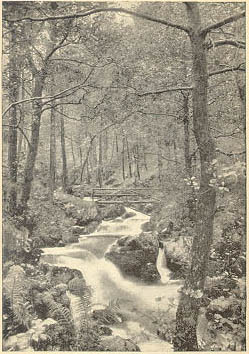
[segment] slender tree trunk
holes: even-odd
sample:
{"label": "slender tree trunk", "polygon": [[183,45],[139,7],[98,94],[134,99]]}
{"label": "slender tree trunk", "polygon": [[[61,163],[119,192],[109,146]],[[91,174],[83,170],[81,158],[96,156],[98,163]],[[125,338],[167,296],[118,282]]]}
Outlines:
{"label": "slender tree trunk", "polygon": [[125,136],[123,136],[123,141],[122,156],[122,170],[123,182],[125,179]]}
{"label": "slender tree trunk", "polygon": [[113,159],[115,147],[115,139],[114,137],[112,144],[112,148],[111,155],[109,163],[110,165]]}
{"label": "slender tree trunk", "polygon": [[[56,178],[56,137],[55,116],[55,112],[53,104],[52,105],[50,113],[50,174],[49,178],[50,194],[50,200],[53,204],[53,196],[55,188]],[[52,81],[52,86],[53,84],[53,79]],[[53,92],[53,87],[52,90]]]}
{"label": "slender tree trunk", "polygon": [[116,144],[116,148],[117,158],[118,156],[119,149],[118,142],[118,137],[116,133],[115,138]]}
{"label": "slender tree trunk", "polygon": [[197,208],[197,213],[196,230],[193,242],[192,251],[192,263],[181,294],[176,316],[176,332],[174,340],[174,349],[177,351],[198,351],[197,335],[196,333],[198,318],[207,270],[208,262],[213,236],[213,225],[216,195],[214,188],[209,185],[210,180],[213,176],[212,163],[215,157],[215,146],[210,134],[207,107],[207,92],[208,82],[207,65],[205,47],[205,36],[200,33],[201,21],[197,2],[186,3],[189,22],[192,28],[190,35],[193,59],[193,122],[195,138],[200,152],[201,174],[200,187]]}
{"label": "slender tree trunk", "polygon": [[145,170],[148,171],[148,169],[146,157],[146,149],[144,144],[143,146],[143,158]]}
{"label": "slender tree trunk", "polygon": [[162,137],[158,136],[157,143],[157,147],[158,151],[157,156],[158,174],[158,179],[160,183],[162,180],[162,169],[163,165],[162,158],[162,143],[161,138]]}
{"label": "slender tree trunk", "polygon": [[183,99],[184,118],[183,122],[184,126],[184,149],[185,167],[188,178],[192,176],[192,168],[191,163],[190,148],[189,129],[189,97],[187,94]]}
{"label": "slender tree trunk", "polygon": [[[86,166],[87,168],[88,173],[87,171],[88,175],[89,173],[89,160],[92,160],[90,159],[89,158],[90,154],[92,150],[92,148],[94,144],[94,138],[93,138],[90,140],[90,144],[88,148],[84,162],[82,166],[80,179],[81,183],[83,180],[83,176],[85,168]],[[93,169],[92,167],[91,165],[91,169]],[[88,179],[89,181],[89,177],[87,177]]]}
{"label": "slender tree trunk", "polygon": [[128,139],[126,135],[126,141],[127,155],[128,161],[129,171],[129,175],[132,179],[132,163],[130,153]]}
{"label": "slender tree trunk", "polygon": [[[81,147],[79,145],[78,151],[79,151],[80,165],[80,170],[82,171],[83,162],[83,158],[82,151]],[[83,178],[83,173],[82,175],[82,180]]]}
{"label": "slender tree trunk", "polygon": [[60,118],[61,128],[61,144],[62,162],[62,183],[63,191],[66,192],[67,190],[68,184],[68,180],[67,161],[66,151],[65,140],[65,131],[64,118],[62,114]]}
{"label": "slender tree trunk", "polygon": [[[42,109],[41,100],[33,101],[33,117],[31,129],[30,147],[27,156],[24,172],[24,179],[19,209],[21,213],[25,212],[30,195],[33,178],[33,172],[35,164],[38,148],[39,140],[40,124]],[[34,94],[33,92],[34,97],[38,97],[42,96],[43,88],[44,85],[46,72],[42,71],[34,76]]]}
{"label": "slender tree trunk", "polygon": [[140,157],[139,154],[139,147],[137,143],[134,148],[134,157],[136,168],[136,174],[138,178],[139,181],[141,177],[140,178],[140,173],[139,158]]}
{"label": "slender tree trunk", "polygon": [[89,157],[88,155],[86,162],[87,160],[86,164],[87,172],[87,184],[90,184],[91,182],[91,176],[89,168]]}
{"label": "slender tree trunk", "polygon": [[179,167],[177,167],[178,161],[177,150],[176,135],[174,132],[174,139],[173,143],[174,153],[175,165],[175,169],[176,173],[178,172],[177,168]]}
{"label": "slender tree trunk", "polygon": [[102,188],[103,183],[102,170],[103,168],[102,163],[103,165],[102,156],[102,152],[103,154],[102,147],[102,133],[100,133],[99,138],[99,150],[98,167],[98,177],[99,187]]}
{"label": "slender tree trunk", "polygon": [[76,164],[74,150],[73,142],[72,133],[71,134],[70,140],[71,144],[71,150],[73,161],[73,165],[75,170]]}
{"label": "slender tree trunk", "polygon": [[[9,115],[9,120],[8,143],[8,158],[9,178],[9,182],[8,209],[10,214],[13,215],[16,213],[17,196],[17,173],[18,169],[17,152],[17,105],[11,108]],[[9,91],[10,103],[18,101],[19,87],[18,71],[17,62],[17,31],[16,24],[12,23],[8,26],[11,32],[10,39],[10,50],[11,52],[9,66]],[[13,7],[13,12],[16,13],[15,9]]]}
{"label": "slender tree trunk", "polygon": [[241,102],[241,110],[242,124],[243,128],[244,136],[246,135],[246,83],[241,80],[237,77],[236,76],[236,81],[239,95]]}
{"label": "slender tree trunk", "polygon": [[[22,152],[23,136],[22,132],[20,130],[19,135],[17,151],[17,162],[19,163],[21,152]],[[23,130],[25,121],[25,116],[23,111],[24,109],[24,105],[22,105],[22,108],[20,112],[20,124],[19,124],[21,129]],[[21,89],[21,98],[22,100],[25,99],[24,81],[24,69],[22,72],[21,78],[22,76]]]}
{"label": "slender tree trunk", "polygon": [[104,135],[103,153],[103,159],[104,163],[107,161],[108,157],[108,132],[109,131],[105,130]]}

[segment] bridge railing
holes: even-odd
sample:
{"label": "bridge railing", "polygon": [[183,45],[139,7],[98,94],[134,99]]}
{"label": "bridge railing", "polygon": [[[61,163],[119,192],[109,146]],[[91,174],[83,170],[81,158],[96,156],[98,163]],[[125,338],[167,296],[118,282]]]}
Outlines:
{"label": "bridge railing", "polygon": [[[161,201],[155,197],[151,197],[152,192],[161,189],[155,188],[125,188],[127,189],[121,188],[93,188],[92,191],[92,199],[96,201],[99,204],[118,204],[129,203],[138,204],[157,203]],[[139,198],[144,197],[138,194],[145,190],[148,197],[148,193],[150,199],[142,200],[128,200],[128,197]],[[104,197],[125,197],[125,200],[96,200],[96,198],[102,198]],[[115,193],[110,193],[112,192],[117,192]]]}

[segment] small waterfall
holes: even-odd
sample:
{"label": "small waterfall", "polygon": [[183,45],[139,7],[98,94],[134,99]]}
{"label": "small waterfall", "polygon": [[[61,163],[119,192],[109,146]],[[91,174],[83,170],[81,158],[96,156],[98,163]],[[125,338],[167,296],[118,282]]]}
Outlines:
{"label": "small waterfall", "polygon": [[170,272],[166,266],[166,260],[164,252],[164,249],[160,247],[159,250],[157,261],[156,265],[159,273],[161,277],[161,281],[163,284],[167,284],[169,282],[170,278]]}
{"label": "small waterfall", "polygon": [[[179,282],[170,281],[169,272],[166,266],[166,262],[163,250],[160,247],[157,262],[157,268],[161,276],[161,283],[155,284],[143,284],[133,279],[125,278],[114,264],[104,258],[105,251],[119,238],[128,235],[135,236],[141,234],[141,225],[150,220],[148,216],[136,211],[135,215],[127,219],[118,218],[110,221],[103,221],[95,232],[89,235],[82,235],[79,239],[79,243],[75,243],[64,247],[44,248],[42,258],[43,261],[59,266],[64,266],[80,270],[82,273],[88,286],[92,288],[93,295],[91,300],[93,308],[97,306],[103,307],[108,304],[113,300],[125,304],[127,311],[134,316],[135,323],[129,322],[121,324],[115,330],[124,331],[123,335],[130,338],[140,333],[148,335],[148,340],[142,336],[139,341],[142,351],[162,351],[165,349],[171,351],[169,343],[162,341],[153,333],[145,333],[145,326],[143,320],[139,317],[142,313],[146,314],[148,310],[157,311],[161,309],[162,311],[167,310],[172,299],[177,299],[179,296],[178,290],[180,286]],[[72,304],[78,299],[71,296]],[[73,315],[77,320],[77,314],[74,310]],[[134,212],[131,208],[125,210]]]}
{"label": "small waterfall", "polygon": [[125,208],[126,212],[130,212],[134,213],[135,212],[135,215],[131,217],[126,219],[122,219],[122,217],[119,217],[113,220],[109,221],[102,221],[97,230],[93,233],[89,235],[84,235],[86,236],[90,236],[90,237],[94,236],[98,237],[99,236],[111,236],[113,237],[114,235],[118,237],[130,235],[135,236],[139,235],[141,232],[141,228],[142,224],[146,223],[150,218],[150,216],[141,213],[136,211],[136,212],[133,209],[129,208]]}

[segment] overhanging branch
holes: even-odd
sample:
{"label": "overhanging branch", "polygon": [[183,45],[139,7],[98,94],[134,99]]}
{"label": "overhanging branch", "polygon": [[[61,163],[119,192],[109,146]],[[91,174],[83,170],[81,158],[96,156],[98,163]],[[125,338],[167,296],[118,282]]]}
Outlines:
{"label": "overhanging branch", "polygon": [[63,98],[66,96],[60,97],[60,96],[71,90],[74,90],[79,88],[84,85],[89,78],[93,71],[93,69],[92,69],[87,76],[83,82],[77,85],[70,88],[64,90],[52,96],[47,96],[33,97],[14,102],[8,106],[5,110],[2,115],[3,118],[9,110],[13,107],[22,103],[31,102],[37,100],[41,100],[45,99],[49,100],[43,103],[44,105],[48,103],[57,98]]}
{"label": "overhanging branch", "polygon": [[243,49],[245,49],[245,42],[233,40],[219,40],[221,41],[211,42],[210,43],[207,47],[208,50],[214,48],[226,45],[228,45]]}
{"label": "overhanging branch", "polygon": [[140,94],[136,94],[140,97],[147,96],[147,95],[160,94],[169,92],[182,91],[186,91],[186,90],[188,91],[193,89],[192,85],[187,87],[178,87],[168,88],[160,90],[147,92]]}
{"label": "overhanging branch", "polygon": [[230,68],[223,69],[219,70],[209,73],[209,77],[211,77],[217,75],[223,74],[228,72],[241,71],[245,72],[245,69],[241,67],[241,65],[238,65],[240,66]]}
{"label": "overhanging branch", "polygon": [[116,7],[112,7],[108,8],[104,8],[94,9],[82,13],[66,15],[53,16],[49,16],[37,18],[33,17],[25,17],[13,19],[8,19],[6,18],[2,19],[8,22],[19,22],[24,21],[39,22],[70,19],[82,18],[103,12],[118,12],[123,13],[139,18],[147,20],[153,22],[161,24],[184,31],[184,32],[189,33],[189,29],[187,27],[164,20],[156,18],[152,16],[140,13],[125,9]]}
{"label": "overhanging branch", "polygon": [[231,23],[240,19],[241,18],[245,17],[245,11],[242,12],[237,14],[226,18],[221,21],[216,23],[209,26],[208,26],[201,31],[201,34],[205,36],[206,34],[212,30],[217,29],[227,24]]}

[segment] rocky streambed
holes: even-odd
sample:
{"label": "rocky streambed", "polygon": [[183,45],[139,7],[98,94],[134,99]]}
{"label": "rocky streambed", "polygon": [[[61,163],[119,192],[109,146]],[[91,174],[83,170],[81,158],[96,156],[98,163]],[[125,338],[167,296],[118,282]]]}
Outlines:
{"label": "rocky streambed", "polygon": [[[102,339],[113,351],[131,351],[136,350],[151,351],[154,343],[154,351],[172,350],[170,339],[161,331],[158,338],[158,328],[165,324],[163,318],[174,320],[179,288],[182,282],[170,280],[169,272],[166,267],[163,250],[159,248],[159,244],[156,235],[151,232],[143,232],[141,226],[149,220],[149,216],[133,210],[126,207],[126,213],[112,220],[102,221],[94,233],[79,236],[79,242],[62,247],[44,249],[43,261],[60,267],[63,266],[79,270],[83,274],[87,285],[91,287],[92,291],[91,303],[93,316],[104,323],[101,325],[108,325],[108,329]],[[107,313],[113,305],[116,309],[113,313]],[[114,316],[118,315],[119,320]]]}
{"label": "rocky streambed", "polygon": [[[110,220],[98,221],[97,229],[93,232],[80,234],[85,225],[77,225],[77,238],[71,243],[64,246],[44,248],[39,267],[24,266],[14,270],[9,276],[19,274],[17,278],[22,280],[23,284],[28,284],[26,291],[32,299],[36,317],[32,319],[28,331],[22,332],[20,328],[17,335],[10,336],[4,344],[5,350],[44,350],[57,351],[76,346],[72,330],[76,331],[83,319],[88,318],[92,326],[90,338],[82,339],[79,343],[87,343],[85,348],[80,346],[80,350],[115,351],[172,351],[171,334],[174,329],[174,320],[179,288],[182,282],[170,280],[170,273],[166,266],[164,252],[159,246],[157,235],[150,231],[142,231],[142,225],[148,223],[150,217],[126,207],[122,215]],[[89,301],[87,313],[87,317],[82,313],[81,299]],[[92,223],[96,213],[92,204],[87,215]],[[69,214],[75,212],[75,208],[66,203]],[[61,320],[68,329],[60,333]],[[54,337],[61,336],[61,340],[53,343]],[[106,219],[111,218],[108,211]],[[86,335],[81,330],[81,336]]]}

